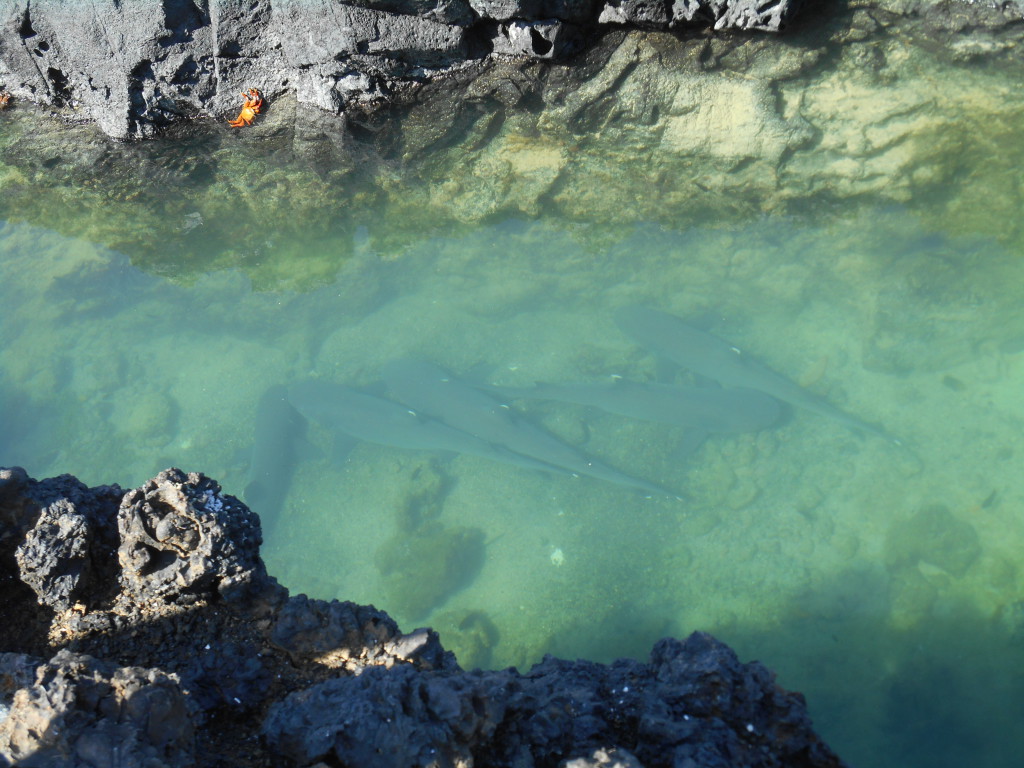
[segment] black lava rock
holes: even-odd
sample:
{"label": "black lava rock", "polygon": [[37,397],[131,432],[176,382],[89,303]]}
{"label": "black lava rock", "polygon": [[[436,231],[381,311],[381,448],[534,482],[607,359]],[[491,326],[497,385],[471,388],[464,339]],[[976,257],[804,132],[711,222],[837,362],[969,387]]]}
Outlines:
{"label": "black lava rock", "polygon": [[140,488],[128,492],[122,500],[117,519],[121,540],[118,556],[122,569],[121,581],[124,592],[138,600],[192,601],[215,592],[229,598],[264,573],[259,553],[262,536],[258,517],[236,498],[222,494],[218,483],[200,474],[171,469],[163,472]]}
{"label": "black lava rock", "polygon": [[[814,734],[801,696],[778,689],[770,672],[758,663],[742,664],[728,647],[704,634],[656,643],[648,664],[625,659],[609,665],[547,658],[524,675],[514,670],[465,672],[429,628],[403,633],[387,614],[371,606],[290,596],[267,574],[259,556],[260,528],[257,516],[204,475],[171,469],[128,493],[112,486],[89,489],[69,476],[36,482],[19,470],[0,470],[0,578],[0,762],[0,766],[178,766],[357,765],[363,768],[471,764],[493,766],[750,767],[837,768],[843,764]],[[35,624],[29,643],[23,627]]]}
{"label": "black lava rock", "polygon": [[[35,680],[14,692],[9,711],[0,722],[0,765],[85,767],[122,765],[175,768],[194,765],[194,730],[183,695],[173,678],[158,670],[120,667],[97,659],[64,651],[35,669]],[[0,658],[0,676],[13,662],[24,676],[25,659]]]}
{"label": "black lava rock", "polygon": [[357,677],[333,679],[291,695],[270,709],[263,731],[271,750],[303,765],[320,761],[377,768],[475,763],[491,766],[557,766],[568,760],[600,765],[598,752],[613,747],[622,754],[621,763],[656,768],[689,765],[705,768],[732,768],[737,765],[788,768],[843,765],[814,734],[801,696],[779,690],[771,673],[758,663],[742,664],[731,650],[708,635],[697,632],[684,642],[668,639],[654,646],[649,664],[627,660],[608,666],[582,661],[569,662],[549,657],[523,676],[513,670],[494,672],[424,671],[405,666],[369,669]]}

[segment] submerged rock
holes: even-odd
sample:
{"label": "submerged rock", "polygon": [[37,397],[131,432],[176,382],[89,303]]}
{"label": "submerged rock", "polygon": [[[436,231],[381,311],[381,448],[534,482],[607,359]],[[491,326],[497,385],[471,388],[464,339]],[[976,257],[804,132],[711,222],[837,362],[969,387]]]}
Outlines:
{"label": "submerged rock", "polygon": [[905,568],[917,568],[921,563],[930,566],[957,578],[962,578],[981,553],[981,546],[977,532],[972,525],[955,517],[948,508],[940,505],[925,507],[907,519],[893,523],[886,537],[885,556],[886,565],[892,573]]}
{"label": "submerged rock", "polygon": [[446,528],[435,522],[431,522],[412,532],[402,531],[383,543],[375,554],[375,563],[383,578],[384,595],[395,614],[413,621],[423,620],[433,609],[443,604],[455,593],[472,583],[483,566],[485,551],[485,537],[482,530],[474,528]]}
{"label": "submerged rock", "polygon": [[[706,634],[658,642],[648,663],[624,660],[609,666],[548,658],[529,671],[464,672],[428,628],[403,634],[388,615],[372,607],[291,596],[266,574],[259,556],[259,523],[255,515],[204,475],[171,469],[126,494],[114,486],[89,489],[68,476],[37,482],[18,469],[0,470],[0,576],[5,587],[0,603],[0,765],[85,765],[215,766],[228,754],[232,765],[307,765],[316,761],[361,766],[401,766],[434,764],[623,766],[718,765],[837,767],[843,764],[813,733],[802,696],[781,691],[763,665],[740,663],[732,651]],[[45,626],[45,641],[24,631],[32,623]]]}

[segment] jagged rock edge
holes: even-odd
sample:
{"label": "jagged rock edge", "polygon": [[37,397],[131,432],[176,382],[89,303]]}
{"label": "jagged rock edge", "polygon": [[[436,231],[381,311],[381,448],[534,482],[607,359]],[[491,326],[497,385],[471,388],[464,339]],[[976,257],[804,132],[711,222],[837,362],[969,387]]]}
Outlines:
{"label": "jagged rock edge", "polygon": [[[89,489],[69,475],[37,482],[19,468],[0,469],[0,579],[5,585],[0,620],[0,766],[31,758],[32,765],[144,764],[150,766],[216,765],[217,755],[232,754],[233,765],[309,765],[316,762],[373,767],[477,762],[491,766],[568,764],[577,767],[615,764],[623,766],[732,765],[839,768],[843,764],[813,732],[802,696],[779,689],[771,672],[757,662],[742,664],[728,647],[706,634],[657,642],[647,663],[623,659],[611,665],[547,658],[529,671],[464,671],[429,628],[402,633],[389,615],[372,607],[291,595],[267,574],[259,554],[259,518],[207,476],[170,469],[127,493],[113,485]],[[70,547],[61,532],[72,531]]]}
{"label": "jagged rock edge", "polygon": [[271,104],[285,95],[337,115],[354,104],[365,106],[391,101],[395,94],[497,55],[559,60],[578,52],[609,26],[673,29],[701,28],[779,31],[795,12],[802,0],[436,0],[255,0],[176,0],[142,4],[100,0],[94,3],[69,4],[53,0],[8,0],[0,6],[0,87],[18,99],[57,108],[65,118],[91,120],[114,139],[136,139],[154,136],[161,128],[186,118],[231,116],[240,104],[238,92],[256,86]]}

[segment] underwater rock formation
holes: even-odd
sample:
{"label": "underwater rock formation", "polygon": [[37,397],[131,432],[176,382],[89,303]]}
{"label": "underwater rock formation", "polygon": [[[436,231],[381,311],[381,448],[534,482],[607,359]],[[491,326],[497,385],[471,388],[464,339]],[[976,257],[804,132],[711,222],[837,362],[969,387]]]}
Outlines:
{"label": "underwater rock formation", "polygon": [[290,595],[266,573],[257,551],[261,540],[258,517],[206,476],[170,469],[128,493],[112,485],[88,489],[69,475],[37,482],[15,468],[0,470],[0,578],[4,586],[0,610],[0,765],[216,765],[313,765],[402,766],[469,763],[493,766],[628,765],[839,767],[844,764],[814,735],[802,696],[782,691],[762,664],[741,664],[732,650],[705,634],[656,643],[649,663],[621,659],[610,666],[548,658],[529,671],[464,672],[430,629],[403,634],[392,619],[375,608]]}
{"label": "underwater rock formation", "polygon": [[240,107],[239,91],[256,86],[272,101],[292,92],[298,101],[337,113],[352,102],[384,101],[411,85],[498,53],[544,59],[569,56],[609,24],[671,29],[708,27],[776,31],[791,17],[800,0],[661,0],[468,0],[208,0],[167,0],[161,3],[122,3],[115,0],[70,4],[59,0],[3,0],[0,4],[0,85],[18,99],[69,109],[72,116],[93,119],[110,137],[141,138],[182,117],[226,114]]}

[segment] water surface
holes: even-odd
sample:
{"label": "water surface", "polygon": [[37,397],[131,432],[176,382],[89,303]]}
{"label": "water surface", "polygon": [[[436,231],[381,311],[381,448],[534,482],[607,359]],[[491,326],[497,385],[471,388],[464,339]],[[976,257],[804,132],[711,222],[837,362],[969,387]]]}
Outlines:
{"label": "water surface", "polygon": [[[507,386],[629,378],[700,383],[681,371],[666,371],[616,328],[614,309],[640,303],[688,318],[860,419],[884,425],[901,447],[799,409],[763,432],[698,439],[690,432],[559,403],[521,404],[522,417],[633,476],[679,490],[684,500],[650,496],[598,479],[535,471],[470,456],[404,451],[363,442],[341,453],[333,436],[316,423],[300,429],[280,506],[261,510],[268,569],[294,592],[378,604],[407,627],[433,625],[466,666],[528,666],[547,652],[606,661],[624,655],[643,657],[658,637],[705,629],[777,670],[783,687],[805,691],[820,732],[852,763],[878,766],[1015,765],[1024,681],[1017,673],[1024,634],[1021,552],[1024,319],[1019,287],[1024,276],[1017,225],[979,205],[983,189],[1011,189],[1017,177],[978,148],[991,140],[1009,157],[1022,152],[1006,125],[995,122],[962,158],[959,183],[900,200],[881,192],[777,206],[759,187],[717,217],[673,183],[641,182],[654,160],[683,163],[679,148],[661,146],[629,166],[623,146],[594,143],[567,151],[562,129],[523,135],[507,122],[489,150],[507,172],[504,203],[475,166],[446,180],[390,162],[318,172],[279,154],[276,138],[219,133],[117,153],[90,178],[8,162],[0,234],[0,464],[19,464],[37,478],[70,471],[88,483],[139,484],[168,465],[203,471],[240,496],[247,484],[259,398],[270,388],[312,376],[378,392],[381,366],[404,355],[428,359],[462,376]],[[930,130],[965,130],[946,103],[929,107]],[[523,189],[557,170],[564,182],[526,206]],[[0,140],[25,140],[25,114],[0,125]],[[140,166],[166,174],[147,186],[133,176]],[[1020,211],[1017,191],[1007,191],[996,207]],[[577,206],[606,194],[588,217]],[[822,150],[819,181],[835,158]],[[704,156],[707,173],[730,174]],[[474,178],[488,191],[473,202]]]}

